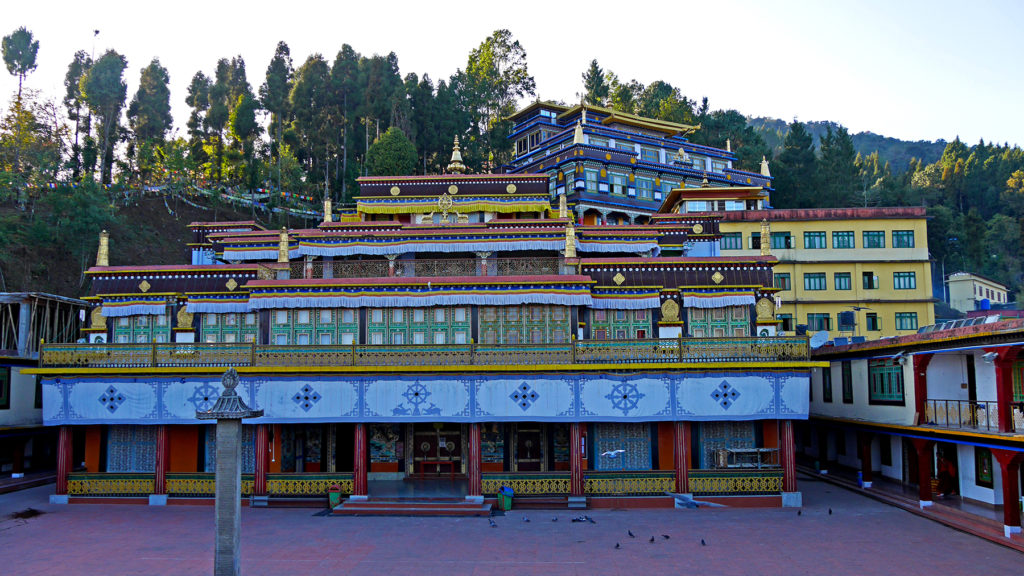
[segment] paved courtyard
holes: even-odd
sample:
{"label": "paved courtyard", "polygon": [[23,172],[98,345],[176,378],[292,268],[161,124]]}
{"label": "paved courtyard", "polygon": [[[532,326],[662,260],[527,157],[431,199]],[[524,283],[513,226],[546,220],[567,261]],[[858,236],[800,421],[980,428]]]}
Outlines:
{"label": "paved courtyard", "polygon": [[[744,575],[803,574],[899,574],[903,575],[1020,574],[1024,555],[830,485],[801,477],[805,506],[801,516],[793,509],[599,510],[587,512],[597,523],[572,523],[570,511],[515,511],[496,519],[492,529],[485,518],[427,518],[325,517],[307,509],[243,509],[242,562],[243,574],[396,574],[494,575],[513,574],[740,574]],[[213,506],[48,505],[52,485],[0,496],[0,573],[5,575],[80,574],[209,574],[213,568]],[[13,518],[11,514],[31,506],[44,514],[26,519]]]}

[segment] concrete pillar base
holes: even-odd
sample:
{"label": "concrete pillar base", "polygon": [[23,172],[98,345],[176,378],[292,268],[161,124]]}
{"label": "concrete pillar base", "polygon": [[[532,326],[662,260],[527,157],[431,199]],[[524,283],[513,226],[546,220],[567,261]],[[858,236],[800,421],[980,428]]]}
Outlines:
{"label": "concrete pillar base", "polygon": [[924,508],[929,507],[933,505],[933,502],[929,500],[922,500],[920,501],[919,502],[919,507],[923,509]]}
{"label": "concrete pillar base", "polygon": [[802,492],[782,492],[782,507],[802,507]]}
{"label": "concrete pillar base", "polygon": [[166,506],[168,503],[168,495],[164,494],[156,495],[158,494],[149,495],[149,502],[148,502],[150,506]]}
{"label": "concrete pillar base", "polygon": [[348,499],[351,501],[364,501],[368,500],[368,495],[350,495]]}
{"label": "concrete pillar base", "polygon": [[54,494],[49,496],[49,504],[69,504],[69,495],[58,495]]}
{"label": "concrete pillar base", "polygon": [[829,473],[827,469],[822,469],[818,472],[822,475],[828,475],[828,473]]}
{"label": "concrete pillar base", "polygon": [[470,502],[483,505],[484,499],[483,495],[467,495],[465,498],[467,502]]}
{"label": "concrete pillar base", "polygon": [[269,506],[269,496],[265,495],[260,496],[253,496],[250,503],[250,507],[256,508]]}
{"label": "concrete pillar base", "polygon": [[1016,526],[1004,525],[1004,535],[1008,538],[1012,537],[1013,534],[1017,534],[1021,533],[1021,526]]}
{"label": "concrete pillar base", "polygon": [[12,479],[17,479],[22,478],[26,475],[23,473],[12,473],[11,476]]}
{"label": "concrete pillar base", "polygon": [[864,481],[863,484],[863,488],[871,488],[872,486],[872,482],[870,481]]}
{"label": "concrete pillar base", "polygon": [[568,496],[568,509],[588,509],[587,498],[584,496]]}

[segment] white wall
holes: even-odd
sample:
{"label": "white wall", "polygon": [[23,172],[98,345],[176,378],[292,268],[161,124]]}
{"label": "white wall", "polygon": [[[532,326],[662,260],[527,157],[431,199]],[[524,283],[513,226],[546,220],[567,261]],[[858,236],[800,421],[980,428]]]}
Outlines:
{"label": "white wall", "polygon": [[867,371],[868,363],[866,359],[851,360],[853,392],[853,404],[843,403],[842,388],[842,371],[840,361],[831,361],[832,379],[832,403],[823,402],[822,385],[822,368],[812,369],[811,383],[814,397],[809,407],[811,416],[823,416],[861,420],[882,423],[914,425],[914,393],[912,363],[908,360],[903,368],[904,380],[904,406],[872,405],[868,403],[868,376]]}
{"label": "white wall", "polygon": [[881,465],[879,453],[879,465],[878,469],[882,476],[899,481],[903,480],[902,476],[903,472],[903,456],[902,451],[903,445],[901,437],[895,436],[883,435],[878,437],[879,442],[889,442],[891,446],[891,466],[887,466]]}
{"label": "white wall", "polygon": [[968,391],[966,387],[967,379],[967,372],[965,357],[963,353],[934,354],[927,370],[927,387],[929,399],[952,400],[968,400]]}
{"label": "white wall", "polygon": [[960,487],[960,493],[963,497],[990,504],[998,505],[1002,503],[1002,489],[999,464],[993,455],[992,461],[993,467],[993,488],[986,488],[976,485],[975,472],[975,447],[968,445],[957,445],[958,468]]}
{"label": "white wall", "polygon": [[22,367],[11,367],[11,398],[10,409],[0,410],[0,426],[15,426],[19,427],[36,426],[42,426],[42,410],[34,408],[35,402],[35,377],[21,374]]}

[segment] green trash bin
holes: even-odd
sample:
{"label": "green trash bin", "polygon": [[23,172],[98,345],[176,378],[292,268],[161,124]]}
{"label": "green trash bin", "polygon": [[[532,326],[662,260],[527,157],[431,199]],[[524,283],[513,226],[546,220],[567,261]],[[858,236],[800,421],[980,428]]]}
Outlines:
{"label": "green trash bin", "polygon": [[500,510],[505,511],[510,511],[512,507],[513,492],[511,488],[506,486],[501,488],[497,495]]}

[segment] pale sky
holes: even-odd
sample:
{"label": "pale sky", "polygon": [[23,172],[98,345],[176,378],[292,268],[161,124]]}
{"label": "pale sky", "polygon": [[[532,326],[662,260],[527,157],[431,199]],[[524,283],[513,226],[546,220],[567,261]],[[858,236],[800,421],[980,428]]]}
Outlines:
{"label": "pale sky", "polygon": [[[854,132],[869,131],[909,140],[960,139],[1024,144],[1022,29],[1024,25],[1024,3],[1011,0],[849,1],[690,0],[634,2],[593,0],[573,6],[571,2],[451,2],[401,1],[352,2],[92,1],[5,2],[0,23],[3,36],[24,24],[40,42],[37,70],[27,78],[26,85],[59,100],[63,95],[63,77],[76,49],[93,51],[93,29],[99,29],[94,53],[113,48],[127,57],[128,100],[137,89],[140,69],[157,56],[170,73],[175,124],[184,133],[186,85],[198,69],[212,76],[217,58],[241,55],[246,60],[249,82],[258,90],[278,40],[288,42],[296,67],[310,54],[318,51],[331,60],[345,42],[363,55],[397,53],[402,74],[427,72],[435,82],[466,66],[468,53],[496,29],[508,28],[525,49],[540,98],[573,102],[581,88],[581,74],[593,58],[624,80],[635,78],[646,85],[661,78],[692,98],[709,97],[712,108],[734,108],[747,115],[837,121]],[[6,108],[17,87],[17,78],[0,72],[0,106]]]}

